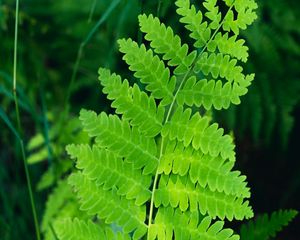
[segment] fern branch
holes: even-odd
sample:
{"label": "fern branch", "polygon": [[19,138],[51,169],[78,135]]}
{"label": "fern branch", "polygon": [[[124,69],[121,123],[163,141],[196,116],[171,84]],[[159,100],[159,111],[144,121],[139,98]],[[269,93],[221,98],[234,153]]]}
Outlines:
{"label": "fern branch", "polygon": [[133,239],[139,239],[147,233],[147,228],[144,223],[146,216],[145,206],[136,206],[133,201],[129,201],[123,197],[119,197],[116,193],[116,189],[115,188],[110,191],[104,190],[102,186],[98,186],[95,181],[89,179],[81,173],[73,173],[69,178],[69,183],[74,187],[81,202],[81,210],[86,211],[90,215],[98,215],[101,219],[105,219],[105,224],[115,223],[122,227],[124,233],[129,233],[134,231]]}
{"label": "fern branch", "polygon": [[116,113],[122,114],[124,119],[129,120],[132,126],[137,126],[141,133],[148,137],[153,137],[157,135],[160,131],[162,127],[162,123],[164,115],[164,107],[160,104],[157,108],[155,101],[153,97],[149,97],[144,91],[143,93],[135,83],[133,87],[130,87],[127,80],[123,81],[122,82],[121,77],[115,74],[111,74],[109,70],[103,69],[99,69],[99,78],[103,87],[104,85],[103,92],[108,95],[107,98],[113,100],[112,107],[116,108]]}
{"label": "fern branch", "polygon": [[243,68],[239,66],[236,66],[238,60],[234,59],[230,59],[230,55],[224,55],[220,53],[217,54],[213,53],[207,54],[209,53],[205,52],[199,58],[196,63],[194,70],[197,73],[201,72],[205,75],[211,74],[214,79],[218,78],[219,76],[229,81],[227,82],[231,82],[233,81],[239,83],[246,77],[242,74]]}
{"label": "fern branch", "polygon": [[223,109],[221,108],[227,109],[230,105],[230,103],[236,104],[240,104],[240,97],[247,93],[247,87],[250,85],[254,78],[253,74],[245,76],[245,78],[240,84],[227,82],[224,85],[221,80],[210,80],[204,79],[197,81],[195,76],[190,77],[182,88],[178,94],[177,103],[180,105],[186,104],[190,106],[196,105],[198,107],[203,106],[206,110],[210,110],[213,107],[218,110]]}
{"label": "fern branch", "polygon": [[178,8],[176,12],[180,15],[181,15],[180,22],[185,23],[185,27],[190,31],[191,31],[190,37],[196,41],[194,44],[195,47],[198,48],[204,47],[209,40],[211,36],[211,28],[209,27],[207,22],[202,22],[203,16],[201,12],[202,11],[197,11],[194,5],[190,5],[190,1],[188,0],[177,0],[175,3]]}
{"label": "fern branch", "polygon": [[135,199],[136,205],[141,206],[150,198],[151,194],[149,190],[151,179],[150,175],[142,175],[141,171],[133,168],[133,164],[125,162],[113,153],[105,149],[102,149],[96,146],[91,149],[88,145],[67,145],[67,152],[70,154],[72,158],[77,158],[76,166],[78,169],[82,169],[82,173],[90,179],[97,182],[98,187],[102,185],[105,190],[110,190],[117,186],[117,194],[121,196],[126,196],[127,199]]}
{"label": "fern branch", "polygon": [[129,240],[131,239],[128,234],[124,234],[120,232],[115,233],[110,229],[106,227],[106,228],[103,227],[96,224],[91,221],[86,221],[80,220],[76,218],[72,220],[69,218],[68,218],[61,220],[57,225],[56,223],[57,234],[59,238],[59,239],[64,240],[80,240],[84,239],[89,240],[100,240],[98,239],[112,240],[116,239],[121,240]]}
{"label": "fern branch", "polygon": [[218,33],[208,46],[208,51],[213,52],[215,52],[217,47],[219,51],[219,52],[223,54],[227,54],[230,55],[235,58],[244,62],[246,62],[248,58],[249,54],[248,53],[249,48],[248,47],[244,45],[245,41],[244,39],[238,39],[237,41],[237,35],[234,35],[230,37],[229,38],[228,33],[223,34],[219,33]]}
{"label": "fern branch", "polygon": [[148,17],[144,14],[139,16],[140,28],[142,32],[146,33],[145,38],[146,40],[150,41],[150,44],[154,51],[159,54],[163,54],[163,59],[168,61],[168,65],[176,67],[174,71],[176,75],[184,74],[189,71],[189,69],[196,57],[196,50],[189,54],[188,51],[188,44],[181,44],[181,40],[178,35],[174,35],[173,31],[170,27],[166,27],[163,23],[160,23],[159,19],[150,14]]}
{"label": "fern branch", "polygon": [[167,208],[161,207],[158,211],[155,219],[155,223],[149,231],[150,232],[148,240],[152,240],[156,239],[160,240],[169,239],[192,239],[215,240],[221,240],[225,239],[230,240],[238,240],[239,236],[234,234],[232,229],[223,229],[224,222],[220,221],[213,223],[211,217],[206,217],[204,218],[196,212],[185,212],[183,213],[179,210],[174,210],[171,208]]}
{"label": "fern branch", "polygon": [[233,6],[236,12],[237,12],[237,16],[235,19],[234,13],[231,9],[224,18],[223,30],[226,31],[233,31],[235,35],[236,34],[239,34],[239,29],[246,29],[248,24],[249,25],[253,23],[253,22],[257,17],[256,13],[254,11],[258,6],[255,0],[224,0],[227,6]]}
{"label": "fern branch", "polygon": [[[158,160],[156,156],[157,148],[156,144],[153,138],[149,138],[144,136],[140,134],[137,128],[131,128],[127,121],[122,121],[116,116],[112,115],[108,116],[103,112],[98,116],[92,111],[81,110],[80,115],[80,120],[81,120],[85,130],[89,135],[91,137],[96,137],[96,143],[101,146],[117,153],[122,157],[125,157],[127,162],[133,162],[135,169],[140,169],[144,166],[143,173],[146,174],[150,174],[157,168]],[[114,142],[110,141],[114,138]]]}
{"label": "fern branch", "polygon": [[161,104],[164,106],[170,104],[173,98],[173,94],[175,87],[176,81],[176,77],[170,77],[170,72],[169,68],[166,68],[163,61],[160,60],[158,56],[153,56],[153,50],[146,50],[145,45],[138,46],[138,44],[130,39],[126,40],[123,39],[118,41],[120,47],[120,51],[125,54],[123,58],[128,65],[130,70],[135,72],[134,76],[140,79],[141,82],[147,84],[146,89],[152,93],[153,97],[158,99],[162,99]]}
{"label": "fern branch", "polygon": [[213,191],[223,192],[228,195],[233,195],[237,197],[241,197],[246,198],[250,197],[249,188],[245,185],[247,185],[245,176],[241,175],[239,171],[232,171],[234,163],[229,161],[226,161],[219,156],[215,157],[211,157],[193,149],[190,145],[186,149],[183,144],[179,142],[173,141],[167,143],[164,154],[161,160],[158,170],[159,174],[169,175],[170,173],[177,174],[180,176],[184,176],[188,175],[193,184],[197,183],[204,188],[207,186]]}
{"label": "fern branch", "polygon": [[248,206],[249,202],[240,197],[240,198],[233,195],[227,195],[222,192],[212,191],[208,188],[204,188],[197,184],[191,182],[188,177],[179,177],[181,176],[171,174],[170,176],[164,175],[160,179],[159,187],[156,191],[155,203],[156,207],[170,205],[174,208],[179,207],[181,211],[185,211],[188,209],[191,211],[200,211],[202,215],[207,214],[213,218],[218,217],[223,220],[226,217],[230,221],[234,219],[240,220],[253,217],[253,213],[251,207]]}
{"label": "fern branch", "polygon": [[197,113],[191,116],[192,112],[191,109],[186,109],[184,112],[182,106],[178,107],[173,115],[171,120],[165,124],[162,130],[162,136],[167,137],[171,140],[177,139],[182,142],[186,148],[190,143],[195,150],[201,149],[204,154],[210,154],[213,158],[220,154],[223,159],[228,159],[231,161],[235,161],[235,157],[234,146],[232,138],[228,135],[223,136],[224,130],[218,127],[216,123],[209,125],[209,117],[201,117],[199,113]]}

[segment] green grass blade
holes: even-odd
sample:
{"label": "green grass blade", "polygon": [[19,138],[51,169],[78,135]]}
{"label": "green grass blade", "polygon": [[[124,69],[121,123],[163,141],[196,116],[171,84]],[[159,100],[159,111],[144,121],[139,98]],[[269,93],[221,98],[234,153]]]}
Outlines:
{"label": "green grass blade", "polygon": [[16,129],[13,125],[11,121],[9,119],[7,115],[4,111],[0,105],[0,116],[1,118],[6,124],[18,140],[20,141],[21,139],[19,135],[19,134]]}
{"label": "green grass blade", "polygon": [[101,25],[105,22],[111,13],[118,5],[121,1],[122,0],[114,0],[107,9],[102,16],[94,26],[80,45],[79,50],[78,48],[77,56],[73,70],[71,77],[70,83],[68,87],[65,102],[65,109],[64,115],[67,115],[68,108],[67,106],[72,90],[77,74],[80,62],[82,57],[83,49],[93,36]]}

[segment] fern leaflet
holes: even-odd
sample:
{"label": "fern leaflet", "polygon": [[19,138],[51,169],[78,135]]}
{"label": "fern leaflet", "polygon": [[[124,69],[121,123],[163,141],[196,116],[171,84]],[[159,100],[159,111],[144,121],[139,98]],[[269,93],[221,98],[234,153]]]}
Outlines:
{"label": "fern leaflet", "polygon": [[87,221],[80,220],[76,218],[73,220],[67,218],[58,223],[56,228],[59,239],[66,240],[80,240],[84,239],[91,240],[96,240],[100,239],[113,240],[117,239],[120,240],[128,240],[132,239],[128,236],[130,235],[125,235],[119,232],[115,233],[109,228],[108,227],[104,228],[101,227],[97,225],[91,221],[90,220],[86,222]]}

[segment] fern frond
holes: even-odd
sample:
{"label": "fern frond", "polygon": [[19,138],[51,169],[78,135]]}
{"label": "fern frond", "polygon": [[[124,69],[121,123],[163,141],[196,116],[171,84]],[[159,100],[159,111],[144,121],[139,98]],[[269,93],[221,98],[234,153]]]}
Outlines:
{"label": "fern frond", "polygon": [[219,217],[221,219],[227,218],[230,221],[234,219],[241,220],[245,218],[251,218],[253,214],[252,208],[248,206],[249,202],[244,200],[244,198],[239,198],[233,195],[227,195],[223,193],[215,191],[212,191],[208,188],[204,188],[197,184],[192,183],[189,178],[171,174],[170,176],[162,175],[155,197],[155,204],[157,208],[162,205],[165,207],[171,205],[173,209],[179,207],[181,211],[185,211],[188,209],[191,211],[200,211],[202,215],[207,214],[213,218]]}
{"label": "fern frond", "polygon": [[220,26],[221,22],[221,14],[216,6],[216,0],[203,1],[203,5],[208,11],[205,15],[211,20],[211,24],[206,21],[203,21],[203,16],[201,11],[197,11],[194,5],[191,5],[189,0],[177,0],[175,4],[178,6],[177,12],[181,17],[180,22],[184,23],[186,28],[191,32],[190,37],[195,40],[194,46],[197,48],[201,48],[207,45],[208,51],[213,52],[218,48],[219,52],[223,54],[228,54],[235,58],[246,62],[248,57],[248,47],[244,45],[245,41],[242,39],[237,39],[238,33],[228,38],[228,33],[223,34],[219,31],[212,39],[212,31],[216,29]]}
{"label": "fern frond", "polygon": [[[103,91],[106,94],[108,94],[107,99],[113,100],[112,107],[116,108],[116,113],[123,114],[123,119],[129,120],[132,126],[137,126],[141,133],[147,136],[152,137],[156,136],[160,131],[162,127],[162,123],[164,115],[164,109],[161,105],[157,107],[155,101],[153,97],[149,97],[144,91],[143,93],[135,83],[133,87],[130,87],[127,80],[122,81],[121,77],[115,74],[111,74],[109,70],[101,68],[99,70],[99,79],[102,85],[104,86]],[[162,91],[162,95],[166,94]]]}
{"label": "fern frond", "polygon": [[95,181],[92,181],[82,174],[80,173],[73,173],[69,178],[69,183],[74,187],[81,202],[81,206],[80,209],[87,212],[90,215],[97,215],[100,219],[104,219],[106,224],[116,223],[121,227],[124,233],[134,232],[133,239],[139,239],[147,232],[147,228],[144,222],[146,217],[146,210],[145,206],[139,206],[135,205],[133,201],[130,201],[123,197],[118,196],[116,192],[116,188],[109,191],[104,190],[102,186],[98,186]]}
{"label": "fern frond", "polygon": [[[246,60],[248,56],[244,41],[237,38],[238,33],[235,27],[242,28],[251,21],[251,0],[224,1],[229,4],[228,13],[223,17],[216,0],[205,0],[203,5],[206,12],[202,13],[190,4],[190,0],[176,0],[178,12],[195,42],[196,50],[190,51],[187,44],[182,43],[181,38],[152,15],[139,15],[140,28],[150,45],[149,49],[143,44],[139,45],[131,39],[122,39],[118,42],[125,61],[136,78],[145,86],[146,92],[141,91],[138,84],[130,86],[128,81],[105,69],[99,69],[99,76],[104,92],[112,102],[115,112],[123,116],[109,115],[103,112],[98,115],[94,112],[85,110],[80,111],[80,119],[84,129],[92,139],[92,147],[85,145],[70,145],[67,149],[70,155],[78,160],[76,166],[79,172],[71,175],[69,182],[75,189],[80,200],[82,210],[96,219],[104,220],[106,224],[113,224],[135,239],[156,239],[160,240],[183,239],[237,240],[238,236],[233,234],[232,230],[223,228],[224,223],[221,221],[211,224],[211,218],[238,220],[253,217],[253,212],[247,200],[250,195],[245,176],[233,169],[235,158],[233,138],[215,123],[211,123],[208,114],[193,108],[202,106],[207,110],[213,107],[217,109],[228,108],[231,103],[238,104],[253,79],[253,75],[244,75],[242,67],[238,65],[238,60]],[[230,15],[233,10],[239,13],[238,22],[231,23]],[[235,34],[227,32],[226,27]],[[204,77],[212,80],[200,79]]]}
{"label": "fern frond", "polygon": [[81,110],[80,115],[80,119],[82,122],[84,129],[88,133],[90,137],[96,137],[96,141],[97,145],[119,154],[121,157],[125,157],[127,162],[133,162],[135,169],[140,169],[144,166],[143,173],[148,174],[152,172],[156,169],[158,162],[156,155],[157,151],[157,147],[154,139],[152,138],[146,137],[140,134],[137,128],[131,128],[128,122],[129,121],[121,120],[115,115],[108,115],[103,112],[99,115],[92,111]]}
{"label": "fern frond", "polygon": [[[230,102],[237,104],[241,103],[239,97],[245,95],[248,91],[247,87],[251,84],[251,82],[254,78],[253,74],[245,76],[242,72],[243,68],[237,65],[237,59],[231,59],[229,55],[217,54],[213,53],[209,54],[205,52],[200,57],[196,62],[194,70],[196,73],[202,71],[200,72],[207,76],[210,75],[215,79],[218,79],[218,77],[224,78],[228,81],[225,83],[230,83],[229,87],[233,89],[230,94]],[[212,93],[222,89],[221,82],[218,90],[217,83],[220,81],[217,81],[215,88],[212,88]],[[217,107],[222,106],[222,104],[217,104]]]}
{"label": "fern frond", "polygon": [[222,26],[224,31],[233,31],[235,35],[236,34],[239,34],[240,29],[244,30],[248,27],[247,26],[252,24],[253,22],[257,17],[256,13],[254,12],[258,7],[257,3],[253,0],[223,0],[228,7],[234,8],[234,9],[237,13],[237,17],[235,18],[233,9],[230,9],[224,18],[224,22]]}
{"label": "fern frond", "polygon": [[227,54],[234,58],[235,58],[244,62],[246,62],[248,58],[249,54],[248,53],[249,48],[248,47],[244,45],[245,41],[244,39],[237,39],[238,35],[234,35],[230,37],[229,38],[228,33],[223,34],[223,35],[219,32],[214,38],[214,39],[209,42],[207,46],[208,51],[213,52],[215,52],[217,48],[218,49],[220,53],[227,55],[225,54]]}
{"label": "fern frond", "polygon": [[123,234],[119,232],[115,233],[110,229],[108,228],[104,228],[92,222],[91,220],[87,221],[80,220],[76,218],[72,220],[69,218],[65,218],[67,219],[61,220],[57,225],[56,223],[55,228],[58,238],[62,240],[83,240],[81,239],[90,240],[100,240],[98,239],[113,240],[117,239],[120,240],[129,240],[131,239],[128,234]]}
{"label": "fern frond", "polygon": [[77,158],[76,167],[82,171],[82,173],[90,179],[96,182],[97,186],[103,185],[104,190],[110,190],[116,187],[118,195],[124,196],[128,199],[135,199],[135,204],[139,206],[143,204],[150,199],[151,195],[149,188],[152,181],[150,175],[143,175],[140,170],[134,169],[132,164],[124,161],[113,153],[106,149],[102,149],[95,145],[91,148],[87,145],[70,145],[66,147],[68,153],[73,158]]}
{"label": "fern frond", "polygon": [[[195,76],[191,76],[186,82],[183,88],[179,91],[177,100],[179,104],[202,106],[208,111],[212,106],[218,110],[223,108],[227,109],[231,103],[236,104],[240,104],[240,97],[247,93],[247,89],[254,77],[253,75],[244,75],[242,72],[242,67],[237,65],[237,59],[246,62],[248,55],[248,49],[244,44],[244,39],[237,39],[238,31],[236,28],[245,28],[256,18],[256,14],[252,11],[256,8],[253,0],[247,1],[243,0],[239,1],[225,1],[230,8],[222,20],[221,14],[216,4],[216,0],[207,0],[203,2],[204,7],[209,11],[204,14],[211,22],[204,21],[202,12],[196,10],[195,6],[190,4],[190,0],[177,0],[176,4],[178,8],[177,13],[181,16],[180,20],[191,33],[190,35],[195,41],[195,48],[203,48],[202,52],[197,58],[193,71],[206,75],[210,75],[213,79],[208,80],[204,79],[197,81]],[[218,32],[220,27],[229,31],[234,28],[235,35],[228,38],[229,34]],[[234,20],[230,19],[233,12],[233,7],[238,13],[238,19]],[[226,79],[226,83],[222,83],[218,78],[219,77]],[[215,53],[218,48],[219,53]],[[203,51],[207,49],[207,52]]]}
{"label": "fern frond", "polygon": [[280,210],[272,213],[272,215],[268,216],[268,214],[264,214],[259,216],[255,219],[251,220],[247,223],[242,225],[240,235],[241,233],[241,239],[244,240],[267,240],[271,238],[276,236],[277,232],[281,231],[283,227],[288,225],[290,221],[292,221],[298,213],[297,211],[293,210]]}
{"label": "fern frond", "polygon": [[190,239],[213,240],[238,240],[240,236],[233,234],[233,230],[227,228],[223,230],[224,222],[220,221],[213,223],[211,217],[204,217],[198,214],[198,212],[186,212],[182,213],[179,209],[175,210],[171,208],[167,208],[161,207],[158,211],[154,223],[149,230],[149,240],[153,240],[155,239],[159,240],[172,239]]}
{"label": "fern frond", "polygon": [[152,93],[153,97],[158,99],[162,99],[161,104],[164,106],[170,104],[173,99],[173,93],[175,88],[176,80],[175,76],[171,77],[169,68],[165,67],[164,61],[163,63],[158,56],[154,55],[152,50],[147,50],[143,44],[140,46],[135,42],[130,39],[122,39],[118,41],[120,48],[120,52],[124,53],[123,60],[129,65],[129,69],[135,72],[134,75],[135,77],[139,78],[142,83],[147,84],[146,89]]}
{"label": "fern frond", "polygon": [[180,21],[181,22],[186,24],[185,27],[190,31],[191,31],[190,37],[196,41],[194,44],[195,47],[198,48],[204,47],[211,37],[211,29],[206,21],[202,22],[203,18],[203,15],[201,11],[197,11],[194,5],[190,5],[190,1],[188,0],[177,0],[175,3],[178,8],[177,13],[181,16]]}
{"label": "fern frond", "polygon": [[189,146],[185,148],[183,144],[179,142],[173,141],[167,143],[164,155],[161,160],[157,171],[161,174],[169,175],[170,173],[177,174],[180,176],[188,175],[193,184],[198,183],[204,189],[207,185],[211,191],[223,192],[228,195],[233,195],[239,197],[250,198],[250,192],[245,181],[246,177],[242,175],[241,176],[239,171],[232,171],[235,162],[226,161],[219,156],[217,157],[211,157],[209,154],[205,155],[200,151],[193,150],[193,147]]}
{"label": "fern frond", "polygon": [[203,2],[203,6],[207,9],[207,12],[205,14],[206,17],[210,20],[209,27],[213,30],[219,29],[218,28],[221,22],[222,18],[220,11],[219,13],[219,8],[220,7],[216,6],[217,2],[217,0],[206,0]]}
{"label": "fern frond", "polygon": [[220,155],[224,159],[228,159],[231,161],[235,161],[235,157],[234,146],[232,138],[228,135],[223,135],[224,131],[222,128],[218,128],[218,124],[215,123],[209,126],[209,121],[210,121],[208,117],[201,117],[199,113],[195,113],[192,117],[192,111],[188,108],[183,111],[183,107],[179,106],[175,112],[170,122],[165,124],[162,130],[162,136],[167,137],[171,140],[177,139],[178,141],[182,141],[184,146],[187,147],[190,143],[195,150],[201,149],[204,154],[208,154],[214,157]]}
{"label": "fern frond", "polygon": [[216,109],[219,110],[223,108],[226,109],[230,106],[230,103],[236,104],[240,104],[240,97],[247,93],[247,87],[250,85],[254,78],[254,75],[246,75],[244,80],[239,83],[241,84],[227,82],[223,85],[222,81],[208,80],[204,79],[197,81],[195,76],[190,77],[186,82],[183,87],[179,92],[177,97],[177,101],[179,105],[188,104],[186,105],[190,106],[196,105],[198,107],[203,106],[206,110],[210,110],[212,106]]}
{"label": "fern frond", "polygon": [[238,83],[242,82],[245,77],[242,73],[243,69],[242,67],[238,66],[236,66],[237,62],[237,60],[235,59],[231,59],[229,55],[224,55],[220,53],[217,54],[213,53],[208,54],[210,53],[204,52],[197,60],[194,70],[197,73],[201,71],[204,75],[206,75],[211,74],[214,79],[217,79],[219,76],[226,79],[226,80],[230,82],[234,82]]}
{"label": "fern frond", "polygon": [[139,16],[140,28],[142,32],[146,33],[145,38],[146,40],[150,41],[150,45],[154,50],[157,54],[163,54],[163,59],[168,61],[168,66],[176,66],[174,73],[177,74],[183,74],[187,72],[194,61],[196,57],[196,50],[189,53],[188,44],[181,44],[181,40],[179,36],[174,34],[173,30],[169,27],[167,27],[156,17],[150,14],[149,16],[144,14]]}

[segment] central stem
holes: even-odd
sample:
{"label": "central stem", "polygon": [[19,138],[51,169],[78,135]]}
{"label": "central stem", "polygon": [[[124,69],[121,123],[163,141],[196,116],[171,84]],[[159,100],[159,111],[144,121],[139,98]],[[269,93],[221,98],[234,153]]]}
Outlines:
{"label": "central stem", "polygon": [[[158,180],[159,177],[158,168],[157,168],[153,184],[152,193],[151,198],[149,215],[148,222],[148,230],[147,239],[149,239],[150,228],[152,223],[152,219],[154,206],[154,200],[156,187]],[[194,62],[190,67],[189,69],[184,76],[175,94],[167,114],[165,121],[163,125],[164,125],[168,122],[171,115],[171,113],[174,107],[175,102],[177,98],[177,96],[183,85],[183,84],[193,69],[194,65]],[[160,152],[159,156],[158,165],[160,164],[160,161],[162,157],[163,153],[164,146],[165,142],[165,138],[163,136],[160,148]]]}

